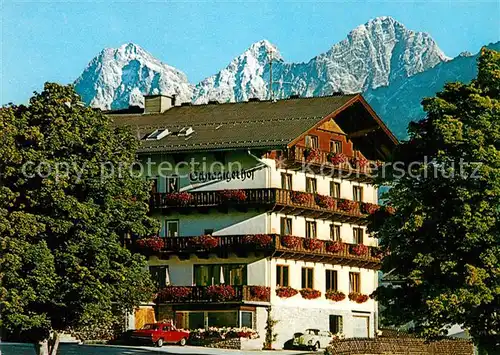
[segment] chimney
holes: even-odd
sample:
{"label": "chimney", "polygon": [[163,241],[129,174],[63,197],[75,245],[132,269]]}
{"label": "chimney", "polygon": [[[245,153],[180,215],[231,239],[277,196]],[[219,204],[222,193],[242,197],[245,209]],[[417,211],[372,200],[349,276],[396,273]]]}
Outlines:
{"label": "chimney", "polygon": [[144,108],[144,114],[162,113],[166,111],[175,105],[175,95],[171,96],[161,95],[145,95],[144,98],[145,107]]}

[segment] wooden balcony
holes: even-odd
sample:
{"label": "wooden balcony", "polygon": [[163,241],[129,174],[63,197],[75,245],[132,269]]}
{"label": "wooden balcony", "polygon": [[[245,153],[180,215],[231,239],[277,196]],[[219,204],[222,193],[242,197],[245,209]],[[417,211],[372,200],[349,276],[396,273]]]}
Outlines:
{"label": "wooden balcony", "polygon": [[[347,223],[366,224],[367,215],[361,208],[365,205],[352,201],[348,202],[351,206],[347,209],[342,207],[346,200],[309,193],[273,188],[264,189],[226,190],[199,191],[176,193],[154,193],[151,199],[151,205],[153,209],[161,209],[166,214],[176,211],[183,213],[188,213],[194,209],[202,213],[207,213],[209,208],[216,208],[227,211],[230,207],[239,210],[247,210],[251,208],[263,209],[269,212],[278,212],[284,214],[318,219],[331,220]],[[224,191],[237,191],[241,193],[238,200],[224,197]],[[318,198],[326,198],[331,202],[327,205],[321,204]]]}
{"label": "wooden balcony", "polygon": [[168,286],[158,292],[157,299],[157,303],[182,304],[211,303],[237,303],[260,302],[270,302],[270,288],[264,286],[230,285],[215,285],[213,286]]}
{"label": "wooden balcony", "polygon": [[315,245],[310,244],[311,239],[298,237],[282,236],[275,234],[267,235],[231,235],[207,237],[173,237],[163,238],[164,245],[161,251],[155,253],[161,258],[169,258],[175,255],[181,259],[189,259],[192,254],[201,259],[209,259],[211,254],[215,254],[220,258],[228,258],[233,254],[243,259],[253,254],[260,257],[277,257],[287,259],[320,262],[372,269],[380,269],[381,255],[379,248],[366,246],[366,251],[362,253],[356,253],[355,244],[341,243],[338,250],[332,251],[333,242],[319,239],[313,239]]}
{"label": "wooden balcony", "polygon": [[364,166],[359,166],[351,160],[355,157],[347,157],[349,161],[339,164],[332,164],[328,158],[329,152],[317,150],[317,154],[314,158],[307,160],[304,153],[306,148],[297,146],[294,146],[286,152],[284,156],[277,162],[283,167],[292,170],[300,170],[302,169],[319,174],[355,181],[364,182],[372,182],[376,172],[377,163],[373,161],[368,161],[368,164]]}

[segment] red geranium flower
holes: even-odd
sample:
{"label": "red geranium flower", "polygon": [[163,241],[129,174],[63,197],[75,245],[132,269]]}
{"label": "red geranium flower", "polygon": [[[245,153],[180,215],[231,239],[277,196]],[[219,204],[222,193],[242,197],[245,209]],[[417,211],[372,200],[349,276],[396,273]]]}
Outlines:
{"label": "red geranium flower", "polygon": [[327,290],[324,297],[330,300],[338,302],[343,300],[347,297],[346,296],[343,292],[335,290]]}
{"label": "red geranium flower", "polygon": [[336,241],[332,242],[327,242],[326,244],[326,248],[327,252],[336,253],[337,253],[343,250],[344,248],[344,243],[343,243],[339,241]]}
{"label": "red geranium flower", "polygon": [[321,249],[323,245],[323,243],[321,240],[309,238],[305,238],[303,244],[305,249],[313,251],[316,251]]}
{"label": "red geranium flower", "polygon": [[308,288],[304,288],[299,291],[304,299],[315,299],[320,297],[321,296],[321,292],[320,291]]}
{"label": "red geranium flower", "polygon": [[311,199],[312,195],[308,193],[297,191],[292,191],[290,196],[292,201],[293,202],[297,204],[306,204],[311,202]]}
{"label": "red geranium flower", "polygon": [[232,300],[235,298],[236,294],[235,289],[230,285],[211,285],[206,288],[206,293],[208,297],[214,300],[221,301],[227,301]]}
{"label": "red geranium flower", "polygon": [[371,203],[365,202],[361,204],[361,206],[362,212],[366,214],[372,214],[378,211],[380,207],[379,205]]}
{"label": "red geranium flower", "polygon": [[285,236],[281,236],[281,244],[287,248],[294,249],[298,247],[300,245],[302,238],[296,236],[286,235]]}
{"label": "red geranium flower", "polygon": [[369,298],[369,296],[367,295],[356,292],[350,292],[348,296],[350,300],[355,302],[358,303],[362,303],[366,302]]}
{"label": "red geranium flower", "polygon": [[241,202],[246,200],[247,198],[245,191],[236,189],[234,190],[223,190],[219,192],[222,201],[226,202],[230,201],[237,202]]}
{"label": "red geranium flower", "polygon": [[218,243],[219,239],[210,235],[202,235],[202,236],[191,238],[190,242],[193,246],[197,247],[201,247],[204,249],[212,249],[218,246]]}
{"label": "red geranium flower", "polygon": [[337,208],[345,212],[352,212],[355,207],[357,203],[354,201],[346,199],[340,199],[337,203]]}
{"label": "red geranium flower", "polygon": [[298,292],[297,290],[289,286],[285,287],[278,287],[276,290],[276,295],[281,298],[287,298],[295,296]]}
{"label": "red geranium flower", "polygon": [[351,247],[351,253],[352,253],[358,256],[365,255],[368,253],[368,248],[366,245],[362,244],[358,244],[356,245]]}
{"label": "red geranium flower", "polygon": [[193,200],[193,196],[191,193],[185,192],[175,192],[171,193],[167,193],[164,198],[164,201],[166,205],[171,206],[186,206],[190,204]]}
{"label": "red geranium flower", "polygon": [[331,209],[335,208],[336,200],[333,198],[329,196],[327,196],[316,194],[315,197],[315,201],[317,205],[323,208],[326,208]]}
{"label": "red geranium flower", "polygon": [[269,301],[270,295],[270,287],[262,286],[250,286],[250,293],[253,299],[255,299],[259,301]]}
{"label": "red geranium flower", "polygon": [[269,235],[265,234],[258,234],[254,235],[251,235],[245,236],[243,240],[245,244],[255,245],[255,246],[263,248],[267,247],[271,245],[273,241],[273,237]]}
{"label": "red geranium flower", "polygon": [[136,245],[141,249],[145,251],[157,252],[161,251],[164,247],[164,239],[158,236],[152,236],[154,237],[150,237],[142,238],[137,240]]}

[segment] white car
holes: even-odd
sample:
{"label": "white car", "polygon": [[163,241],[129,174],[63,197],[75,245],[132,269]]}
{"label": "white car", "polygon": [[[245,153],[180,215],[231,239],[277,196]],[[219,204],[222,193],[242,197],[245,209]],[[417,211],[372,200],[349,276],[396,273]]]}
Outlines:
{"label": "white car", "polygon": [[321,331],[318,329],[308,329],[303,333],[296,333],[293,340],[293,348],[306,348],[311,350],[316,351],[321,348],[326,348],[333,339],[333,334],[328,331]]}

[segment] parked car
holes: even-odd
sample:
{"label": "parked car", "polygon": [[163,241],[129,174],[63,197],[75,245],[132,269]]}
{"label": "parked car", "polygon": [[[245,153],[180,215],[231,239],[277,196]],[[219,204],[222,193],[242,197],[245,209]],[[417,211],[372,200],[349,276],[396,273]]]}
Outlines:
{"label": "parked car", "polygon": [[145,324],[141,329],[132,331],[131,340],[135,342],[139,342],[145,344],[153,344],[159,347],[166,343],[173,344],[185,345],[189,337],[189,332],[184,330],[179,330],[170,322],[162,322],[158,323]]}
{"label": "parked car", "polygon": [[328,331],[321,331],[318,329],[308,329],[303,333],[296,333],[292,343],[294,348],[306,348],[311,350],[316,351],[321,348],[326,348],[329,344],[333,338],[333,334]]}

